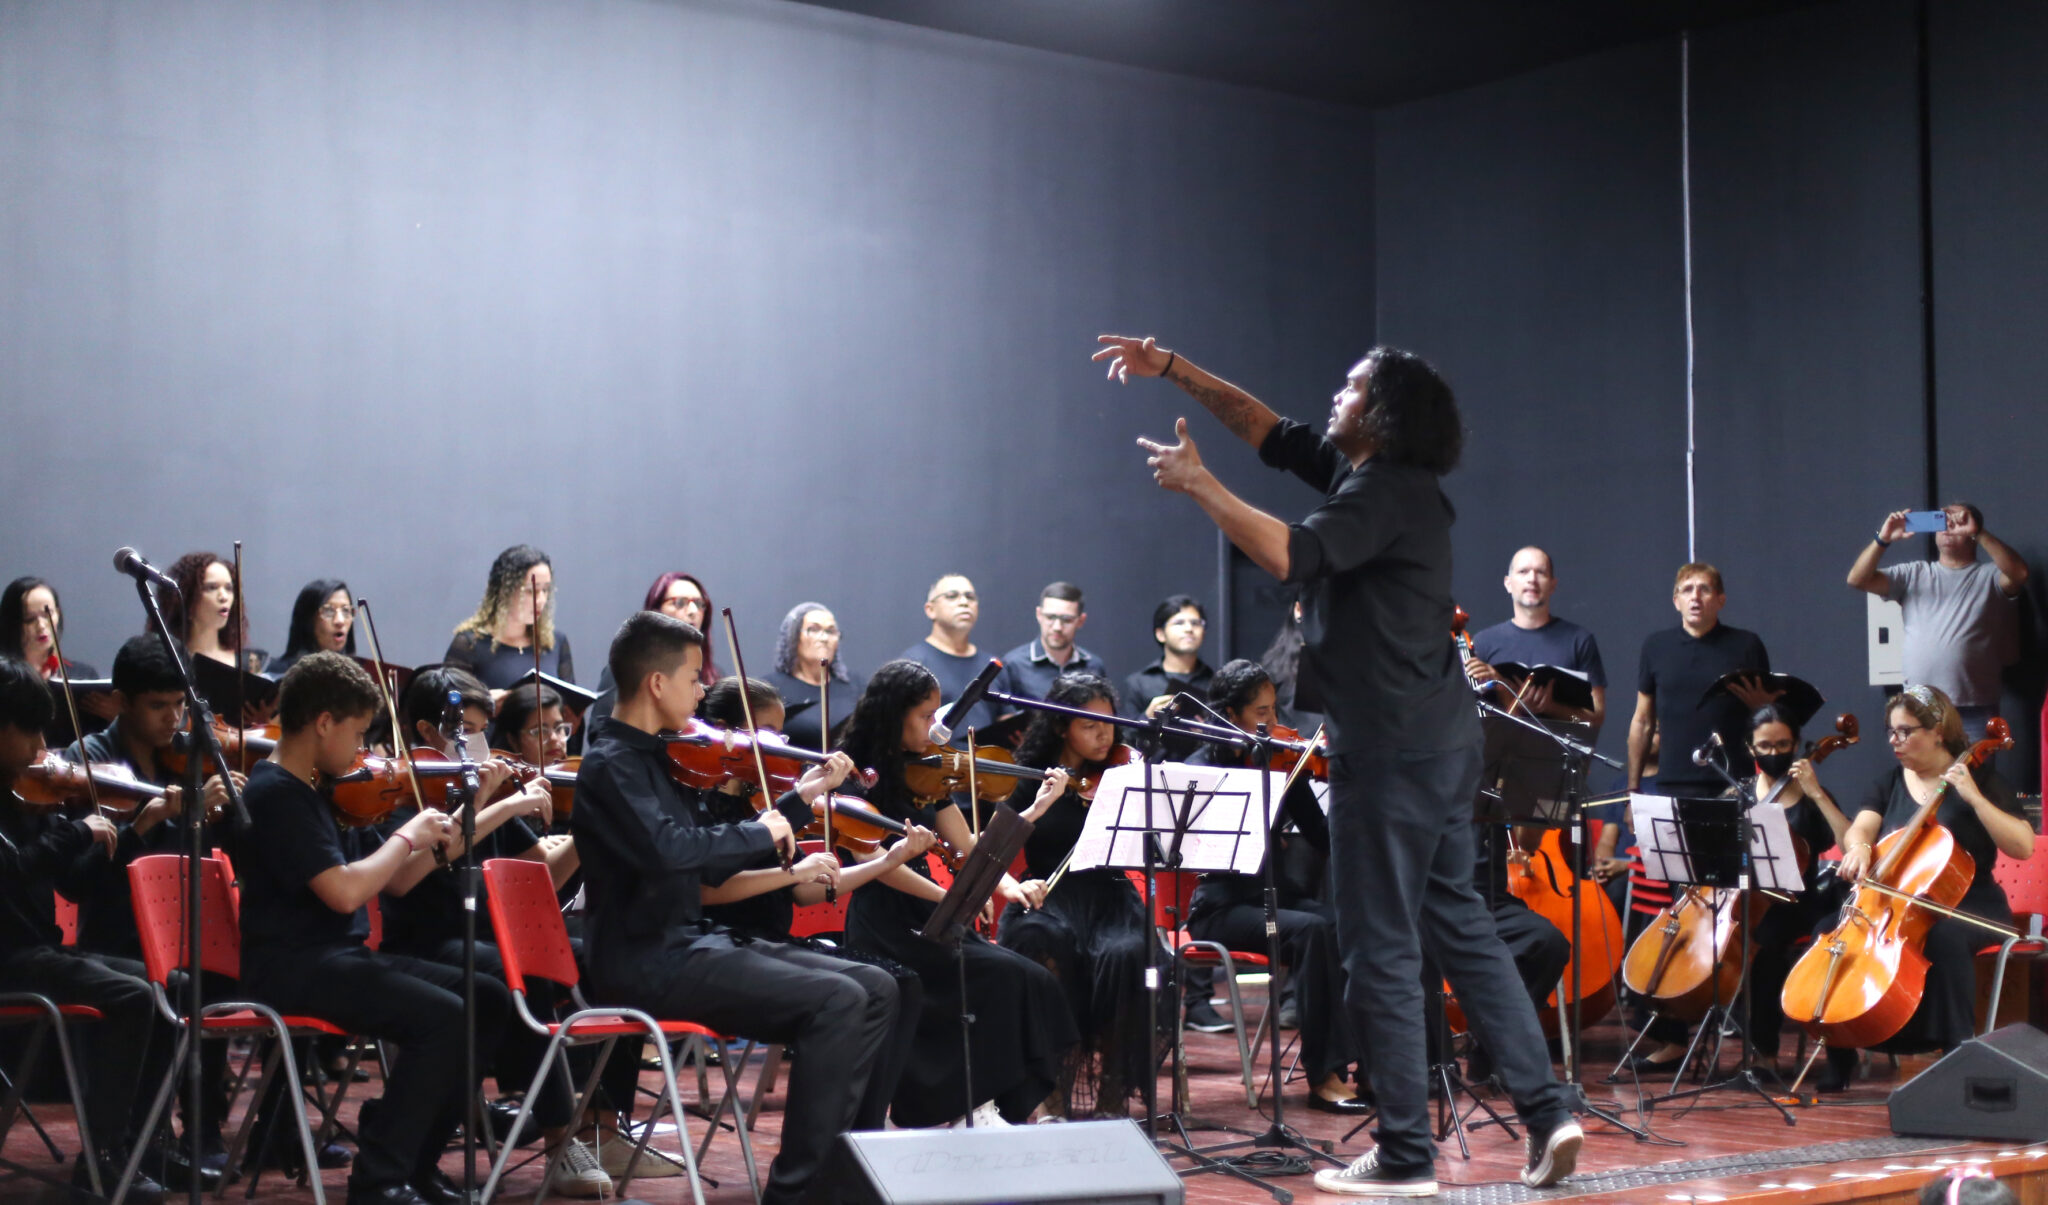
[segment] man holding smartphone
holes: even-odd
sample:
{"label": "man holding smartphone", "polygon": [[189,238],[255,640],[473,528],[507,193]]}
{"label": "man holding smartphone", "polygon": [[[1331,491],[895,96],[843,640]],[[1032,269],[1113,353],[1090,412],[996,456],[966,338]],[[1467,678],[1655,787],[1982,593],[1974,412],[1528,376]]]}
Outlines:
{"label": "man holding smartphone", "polygon": [[[1900,603],[1904,622],[1902,649],[1906,681],[1939,687],[1954,700],[1972,741],[1982,737],[1986,722],[1998,713],[2001,671],[2015,656],[2017,644],[2017,600],[2029,573],[2023,558],[1984,529],[1981,511],[1970,503],[1956,502],[1937,512],[1896,511],[1887,516],[1848,572],[1848,585]],[[1901,537],[1922,532],[1935,536],[1937,561],[1916,560],[1880,569],[1885,549]],[[1978,559],[1979,547],[1990,556],[1988,562]]]}

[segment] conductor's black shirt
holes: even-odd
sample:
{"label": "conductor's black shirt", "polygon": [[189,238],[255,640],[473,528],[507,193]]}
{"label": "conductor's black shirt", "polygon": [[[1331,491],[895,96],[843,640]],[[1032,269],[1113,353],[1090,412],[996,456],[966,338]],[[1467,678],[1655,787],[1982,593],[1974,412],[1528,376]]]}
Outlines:
{"label": "conductor's black shirt", "polygon": [[1300,691],[1321,699],[1328,716],[1334,753],[1442,752],[1477,744],[1480,733],[1471,691],[1450,633],[1453,618],[1451,528],[1455,515],[1433,472],[1373,458],[1356,467],[1323,436],[1299,421],[1281,419],[1262,443],[1258,454],[1266,464],[1288,471],[1325,493],[1324,503],[1290,528],[1288,582],[1305,587]]}

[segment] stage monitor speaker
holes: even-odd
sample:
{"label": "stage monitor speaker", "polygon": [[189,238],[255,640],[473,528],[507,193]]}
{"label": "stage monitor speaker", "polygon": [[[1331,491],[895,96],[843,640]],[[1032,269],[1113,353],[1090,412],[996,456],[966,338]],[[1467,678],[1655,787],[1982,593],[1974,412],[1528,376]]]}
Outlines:
{"label": "stage monitor speaker", "polygon": [[953,1130],[904,1130],[842,1134],[813,1183],[808,1205],[993,1205],[1000,1202],[1061,1203],[1065,1205],[1181,1205],[1184,1184],[1134,1121],[1113,1121]]}
{"label": "stage monitor speaker", "polygon": [[1888,1104],[1891,1128],[1896,1134],[2017,1142],[2048,1141],[2048,1033],[2025,1024],[2013,1024],[1968,1041],[1892,1092]]}

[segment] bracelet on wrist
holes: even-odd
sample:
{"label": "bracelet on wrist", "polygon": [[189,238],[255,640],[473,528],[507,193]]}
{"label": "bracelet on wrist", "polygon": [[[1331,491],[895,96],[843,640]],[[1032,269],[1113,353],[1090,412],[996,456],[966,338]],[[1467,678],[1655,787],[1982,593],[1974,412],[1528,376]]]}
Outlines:
{"label": "bracelet on wrist", "polygon": [[405,842],[408,847],[408,857],[417,852],[417,847],[411,838],[403,832],[394,832],[394,838]]}
{"label": "bracelet on wrist", "polygon": [[1166,365],[1162,370],[1160,375],[1163,377],[1167,376],[1177,359],[1177,353],[1169,350],[1169,359]]}
{"label": "bracelet on wrist", "polygon": [[1873,541],[1881,548],[1888,548],[1891,542],[1883,538],[1881,530],[1873,535]]}

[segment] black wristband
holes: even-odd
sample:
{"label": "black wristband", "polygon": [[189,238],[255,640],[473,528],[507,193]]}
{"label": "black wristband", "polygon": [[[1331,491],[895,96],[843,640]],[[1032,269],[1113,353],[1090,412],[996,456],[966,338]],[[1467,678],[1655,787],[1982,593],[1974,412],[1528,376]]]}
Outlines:
{"label": "black wristband", "polygon": [[1177,353],[1169,350],[1169,360],[1166,366],[1162,369],[1161,376],[1165,377],[1170,371],[1177,358]]}
{"label": "black wristband", "polygon": [[1891,542],[1882,538],[1881,529],[1872,536],[1874,541],[1881,548],[1888,548]]}
{"label": "black wristband", "polygon": [[778,799],[774,809],[783,815],[794,831],[801,832],[817,818],[811,805],[805,802],[799,791],[791,790],[786,792]]}

